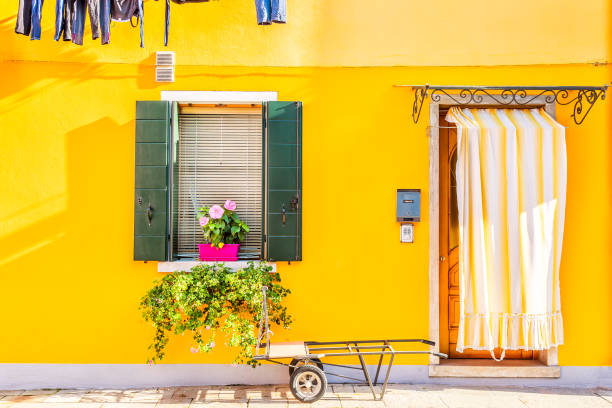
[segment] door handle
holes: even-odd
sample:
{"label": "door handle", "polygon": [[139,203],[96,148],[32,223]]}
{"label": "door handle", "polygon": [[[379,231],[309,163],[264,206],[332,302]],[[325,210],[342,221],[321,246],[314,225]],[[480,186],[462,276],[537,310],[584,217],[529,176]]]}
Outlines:
{"label": "door handle", "polygon": [[282,224],[285,225],[286,223],[286,208],[284,203],[282,206]]}
{"label": "door handle", "polygon": [[152,219],[152,212],[153,210],[150,204],[151,203],[149,203],[146,209],[146,215],[148,223],[148,226],[151,227]]}
{"label": "door handle", "polygon": [[440,256],[440,261],[443,262],[444,262],[446,258],[444,256]]}
{"label": "door handle", "polygon": [[299,206],[299,196],[296,194],[292,200],[290,202],[291,210],[296,212]]}

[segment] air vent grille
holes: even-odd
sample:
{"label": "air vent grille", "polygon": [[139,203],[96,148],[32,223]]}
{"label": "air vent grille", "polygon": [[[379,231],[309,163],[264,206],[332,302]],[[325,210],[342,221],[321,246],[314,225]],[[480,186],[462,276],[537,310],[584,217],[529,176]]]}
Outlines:
{"label": "air vent grille", "polygon": [[175,53],[171,51],[160,51],[156,52],[156,65],[175,65]]}
{"label": "air vent grille", "polygon": [[175,79],[174,74],[174,67],[172,66],[157,66],[156,69],[156,82],[174,82]]}
{"label": "air vent grille", "polygon": [[171,51],[157,51],[156,54],[156,82],[174,82],[175,80],[174,68],[175,60],[175,53]]}

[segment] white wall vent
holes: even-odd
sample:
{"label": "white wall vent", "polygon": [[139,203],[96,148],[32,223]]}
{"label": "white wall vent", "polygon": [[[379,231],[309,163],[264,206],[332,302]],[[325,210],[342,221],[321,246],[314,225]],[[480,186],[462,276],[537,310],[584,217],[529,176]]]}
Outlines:
{"label": "white wall vent", "polygon": [[156,76],[155,78],[156,82],[173,82],[175,81],[174,72],[174,66],[157,66],[156,69]]}
{"label": "white wall vent", "polygon": [[175,60],[175,53],[171,51],[157,51],[156,54],[156,69],[155,78],[156,82],[174,82],[175,80],[174,70]]}

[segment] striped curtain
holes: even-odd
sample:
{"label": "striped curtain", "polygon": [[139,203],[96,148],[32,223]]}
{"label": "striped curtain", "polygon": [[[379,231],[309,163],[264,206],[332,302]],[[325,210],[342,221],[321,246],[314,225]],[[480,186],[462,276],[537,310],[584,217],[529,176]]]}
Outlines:
{"label": "striped curtain", "polygon": [[499,359],[504,359],[505,350],[543,350],[563,344],[563,329],[560,300],[559,269],[563,236],[567,178],[566,161],[565,129],[542,109],[461,109],[452,107],[445,118],[457,126],[457,198],[459,219],[460,319],[456,351],[461,352],[466,348],[491,351],[492,358],[497,359],[493,352],[496,347],[503,351]]}

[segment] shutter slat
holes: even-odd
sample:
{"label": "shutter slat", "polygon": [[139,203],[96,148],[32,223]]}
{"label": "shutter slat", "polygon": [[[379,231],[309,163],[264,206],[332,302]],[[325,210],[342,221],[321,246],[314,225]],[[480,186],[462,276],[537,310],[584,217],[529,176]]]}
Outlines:
{"label": "shutter slat", "polygon": [[259,259],[261,252],[262,222],[262,129],[261,114],[246,113],[234,114],[205,114],[179,113],[178,186],[176,193],[177,206],[176,210],[177,226],[175,232],[174,247],[175,255],[181,258],[198,256],[197,244],[203,242],[202,231],[197,219],[197,208],[203,205],[223,204],[229,198],[237,203],[237,213],[249,226],[250,232],[241,244],[239,258],[244,259]]}

